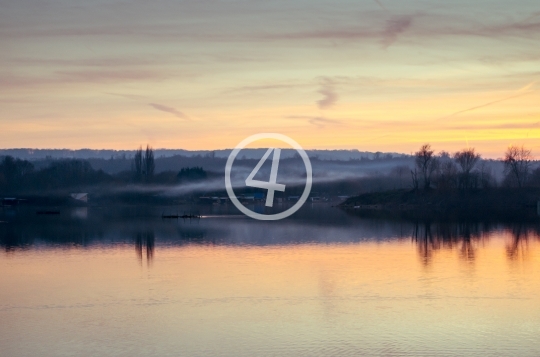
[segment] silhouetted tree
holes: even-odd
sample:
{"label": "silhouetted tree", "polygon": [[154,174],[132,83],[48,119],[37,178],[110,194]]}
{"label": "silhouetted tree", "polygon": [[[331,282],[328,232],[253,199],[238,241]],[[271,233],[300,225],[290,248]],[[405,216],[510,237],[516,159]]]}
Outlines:
{"label": "silhouetted tree", "polygon": [[21,187],[26,176],[33,172],[34,168],[33,164],[28,161],[24,160],[16,159],[10,156],[6,156],[0,163],[0,187],[10,190],[16,190]]}
{"label": "silhouetted tree", "polygon": [[132,166],[132,169],[134,176],[135,181],[140,182],[148,182],[152,181],[155,169],[155,159],[153,150],[148,144],[144,152],[141,145],[135,153]]}
{"label": "silhouetted tree", "polygon": [[133,164],[134,177],[136,181],[141,181],[143,176],[143,160],[142,147],[138,147],[140,148],[135,152]]}
{"label": "silhouetted tree", "polygon": [[448,156],[443,159],[442,157],[439,167],[435,180],[436,185],[438,189],[445,190],[450,190],[455,189],[458,185],[458,170],[455,164]]}
{"label": "silhouetted tree", "polygon": [[182,168],[178,174],[176,179],[180,182],[193,181],[203,180],[207,178],[207,174],[206,171],[204,171],[202,167],[194,167],[190,168]]}
{"label": "silhouetted tree", "polygon": [[532,154],[531,150],[527,149],[523,146],[510,146],[506,151],[504,160],[505,170],[507,177],[514,179],[514,180],[520,188],[524,186],[528,178],[530,171],[532,158]]}
{"label": "silhouetted tree", "polygon": [[449,160],[451,159],[450,154],[451,153],[447,153],[449,152],[442,150],[439,154],[439,158],[444,161],[445,160]]}
{"label": "silhouetted tree", "polygon": [[143,160],[143,171],[145,178],[145,182],[150,182],[154,174],[155,166],[154,156],[153,149],[148,145],[147,145]]}
{"label": "silhouetted tree", "polygon": [[88,161],[84,160],[77,160],[67,159],[52,162],[49,166],[37,172],[33,175],[32,184],[35,188],[44,189],[51,189],[72,187],[82,185],[106,183],[111,181],[111,177],[101,170],[97,171],[93,169]]}
{"label": "silhouetted tree", "polygon": [[476,153],[474,148],[469,148],[456,152],[454,155],[454,159],[461,171],[459,177],[459,187],[463,189],[469,189],[473,188],[477,186],[477,180],[478,176],[472,172],[477,163],[480,161],[481,157],[480,155]]}
{"label": "silhouetted tree", "polygon": [[433,174],[436,170],[438,166],[438,159],[434,156],[434,152],[431,148],[431,144],[424,144],[415,154],[415,162],[416,166],[420,172],[421,176],[423,180],[423,184],[425,190],[429,189],[431,185],[431,179]]}

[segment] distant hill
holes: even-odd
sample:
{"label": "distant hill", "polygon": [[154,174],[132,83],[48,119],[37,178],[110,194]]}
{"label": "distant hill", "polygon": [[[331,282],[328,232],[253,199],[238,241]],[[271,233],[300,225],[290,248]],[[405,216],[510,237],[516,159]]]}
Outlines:
{"label": "distant hill", "polygon": [[[11,156],[22,159],[33,161],[33,160],[70,158],[77,159],[129,159],[133,157],[135,150],[109,150],[105,149],[101,150],[85,149],[74,150],[64,149],[46,149],[16,148],[14,149],[0,149],[0,156]],[[374,159],[374,158],[405,157],[410,156],[405,154],[395,153],[367,152],[355,150],[305,150],[311,158],[318,158],[321,160],[359,160],[363,158]],[[204,157],[227,158],[233,149],[211,150],[198,150],[194,151],[179,149],[154,149],[156,158],[163,157],[183,156],[186,157]],[[260,159],[267,149],[243,149],[239,158],[252,159]],[[282,149],[281,158],[291,158],[297,155],[295,150],[291,149]]]}

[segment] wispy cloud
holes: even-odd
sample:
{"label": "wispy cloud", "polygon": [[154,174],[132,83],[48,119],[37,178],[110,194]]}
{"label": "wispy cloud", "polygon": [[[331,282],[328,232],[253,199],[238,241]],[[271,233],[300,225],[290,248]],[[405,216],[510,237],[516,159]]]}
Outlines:
{"label": "wispy cloud", "polygon": [[143,100],[147,97],[145,97],[141,95],[128,94],[116,93],[108,92],[104,92],[104,94],[112,95],[113,96],[117,96],[132,100]]}
{"label": "wispy cloud", "polygon": [[337,125],[341,125],[342,123],[341,121],[333,119],[326,118],[321,116],[301,116],[293,115],[291,116],[286,116],[287,119],[302,119],[307,120],[307,122],[313,125],[315,125],[319,127],[324,127],[329,124]]}
{"label": "wispy cloud", "polygon": [[20,57],[9,58],[4,61],[7,63],[13,65],[23,65],[45,67],[81,67],[108,68],[106,69],[117,68],[124,69],[130,67],[140,67],[156,65],[165,62],[156,59],[136,58],[132,56],[115,57],[111,56],[107,57],[77,58],[51,58],[19,56]]}
{"label": "wispy cloud", "polygon": [[161,104],[155,103],[149,103],[150,106],[158,110],[172,114],[179,118],[189,120],[189,119],[185,114],[178,110],[174,108],[166,106]]}
{"label": "wispy cloud", "polygon": [[57,71],[56,73],[58,80],[66,82],[79,82],[86,83],[88,82],[101,83],[127,81],[138,81],[164,78],[166,74],[153,70],[136,70],[128,69],[124,70],[102,69],[100,70],[85,70],[63,71]]}
{"label": "wispy cloud", "polygon": [[0,74],[0,86],[21,87],[31,87],[48,86],[60,84],[101,83],[141,82],[152,81],[166,78],[166,75],[156,70],[114,70],[104,69],[102,70],[88,70],[66,71],[57,71],[46,75],[26,74],[22,75],[14,74]]}
{"label": "wispy cloud", "polygon": [[409,15],[404,16],[395,16],[387,20],[386,25],[383,31],[383,34],[381,42],[384,48],[388,47],[395,42],[400,34],[404,32],[410,27],[412,23],[413,17]]}
{"label": "wispy cloud", "polygon": [[233,88],[225,92],[257,92],[264,91],[281,90],[285,90],[292,89],[303,86],[307,86],[304,83],[303,85],[297,84],[269,84],[267,85],[262,85],[244,86]]}
{"label": "wispy cloud", "polygon": [[327,109],[333,106],[337,102],[338,98],[338,94],[335,92],[334,83],[330,78],[324,78],[321,83],[321,87],[318,92],[324,97],[321,99],[316,101],[317,105],[318,105],[319,109]]}
{"label": "wispy cloud", "polygon": [[354,41],[377,40],[387,47],[396,41],[400,35],[406,34],[412,38],[422,40],[445,37],[468,38],[472,36],[498,39],[507,37],[518,38],[536,38],[540,33],[540,22],[537,15],[531,16],[522,20],[509,20],[503,21],[489,18],[485,21],[480,21],[477,17],[464,14],[460,14],[420,10],[414,13],[398,15],[389,17],[389,13],[376,15],[364,18],[362,22],[358,24],[345,23],[336,25],[332,27],[316,27],[301,29],[294,31],[285,31],[266,34],[253,33],[253,37],[272,40],[315,40]]}

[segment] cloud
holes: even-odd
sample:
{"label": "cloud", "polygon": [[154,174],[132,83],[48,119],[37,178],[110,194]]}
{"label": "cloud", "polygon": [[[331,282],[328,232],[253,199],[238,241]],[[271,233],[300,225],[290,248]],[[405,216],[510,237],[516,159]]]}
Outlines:
{"label": "cloud", "polygon": [[[392,16],[387,12],[378,14],[362,15],[363,19],[360,23],[353,24],[349,23],[338,24],[330,28],[311,28],[304,31],[284,32],[265,35],[264,39],[285,40],[311,40],[358,41],[373,40],[381,42],[385,48],[395,42],[398,36],[410,28],[415,18],[420,17],[424,17],[425,21],[419,23],[414,34],[419,37],[426,37],[450,35],[454,35],[452,23],[456,18],[431,13],[417,12],[413,14],[408,14]],[[440,28],[441,21],[449,24],[442,29]],[[376,1],[383,9],[387,10],[380,2]]]}
{"label": "cloud", "polygon": [[156,70],[119,70],[103,69],[100,70],[55,71],[50,75],[38,75],[28,74],[24,75],[4,74],[0,74],[0,86],[19,87],[29,87],[46,86],[58,84],[96,83],[113,83],[130,82],[153,81],[162,79],[168,76]]}
{"label": "cloud", "polygon": [[127,94],[108,92],[104,92],[102,93],[115,96],[119,96],[127,99],[134,100],[143,100],[147,97],[145,97],[141,95]]}
{"label": "cloud", "polygon": [[383,36],[381,42],[384,48],[388,47],[395,42],[398,36],[399,35],[407,30],[411,26],[413,17],[408,15],[406,16],[395,16],[388,20],[387,19],[386,25],[383,31]]}
{"label": "cloud", "polygon": [[271,33],[262,35],[255,33],[251,35],[262,39],[277,40],[303,41],[310,40],[354,41],[377,40],[386,48],[396,41],[398,37],[406,32],[411,38],[423,40],[445,37],[460,37],[464,38],[479,37],[498,39],[507,37],[514,38],[530,38],[535,39],[540,33],[540,22],[538,13],[523,20],[510,20],[502,21],[490,18],[480,20],[478,16],[463,14],[447,13],[440,11],[426,11],[419,9],[414,13],[389,17],[389,13],[371,15],[358,24],[343,23],[332,27],[319,28],[315,27],[303,30]]}
{"label": "cloud", "polygon": [[321,88],[318,92],[324,97],[316,102],[320,110],[321,109],[327,109],[333,106],[338,100],[338,96],[334,89],[334,82],[328,78],[324,78],[321,84]]}
{"label": "cloud", "polygon": [[286,84],[271,84],[267,85],[244,86],[233,88],[225,92],[257,92],[261,91],[278,90],[285,90],[300,87],[300,85]]}
{"label": "cloud", "polygon": [[315,125],[319,127],[323,127],[327,125],[328,124],[338,124],[338,125],[342,124],[341,121],[333,119],[329,119],[324,117],[318,116],[296,116],[292,115],[294,116],[286,116],[286,118],[291,119],[304,119],[308,121],[311,124]]}
{"label": "cloud", "polygon": [[124,69],[130,67],[139,67],[150,66],[163,63],[155,59],[136,58],[132,56],[118,57],[103,57],[81,58],[56,58],[30,57],[18,56],[20,57],[8,58],[5,62],[12,65],[23,65],[45,67],[82,67],[107,68],[105,69],[116,68]]}
{"label": "cloud", "polygon": [[479,34],[491,37],[508,36],[527,36],[537,35],[540,31],[540,22],[531,22],[528,21],[524,22],[514,22],[485,27],[485,29],[480,29],[478,32]]}
{"label": "cloud", "polygon": [[159,104],[155,103],[149,103],[150,106],[158,110],[172,114],[179,118],[189,120],[189,118],[183,113],[174,108]]}
{"label": "cloud", "polygon": [[124,70],[112,69],[101,69],[99,70],[86,70],[64,71],[59,71],[55,72],[59,80],[64,82],[103,83],[126,81],[154,80],[163,78],[166,76],[162,73],[160,73],[153,70],[136,70],[128,69]]}

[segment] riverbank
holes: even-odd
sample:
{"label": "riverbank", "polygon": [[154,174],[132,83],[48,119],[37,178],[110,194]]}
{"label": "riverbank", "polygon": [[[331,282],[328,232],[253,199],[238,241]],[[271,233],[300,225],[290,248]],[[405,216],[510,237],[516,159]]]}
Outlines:
{"label": "riverbank", "polygon": [[410,216],[435,217],[454,217],[458,218],[481,217],[493,215],[511,219],[537,216],[537,203],[540,199],[540,189],[534,188],[516,189],[499,188],[494,189],[471,191],[445,191],[431,190],[425,191],[401,190],[367,193],[351,197],[341,204],[340,207],[349,210],[372,211],[382,211]]}

